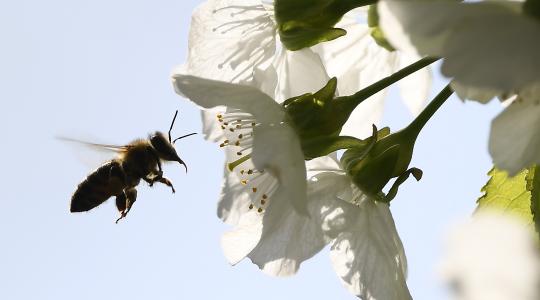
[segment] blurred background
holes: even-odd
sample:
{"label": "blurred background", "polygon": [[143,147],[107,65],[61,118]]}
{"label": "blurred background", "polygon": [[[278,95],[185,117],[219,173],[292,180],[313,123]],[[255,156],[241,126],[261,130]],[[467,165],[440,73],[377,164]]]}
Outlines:
{"label": "blurred background", "polygon": [[[156,130],[166,131],[176,108],[181,111],[172,135],[199,132],[201,128],[198,109],[174,93],[169,76],[173,67],[183,62],[186,56],[188,32],[191,12],[201,1],[189,0],[43,1],[20,0],[0,2],[0,126],[3,130],[0,210],[0,299],[326,299],[355,299],[340,283],[331,266],[327,249],[303,264],[297,276],[284,279],[273,278],[263,274],[247,260],[232,268],[224,258],[219,245],[220,235],[229,228],[216,218],[216,204],[221,182],[223,156],[217,145],[206,142],[198,135],[177,143],[177,149],[190,168],[187,175],[180,165],[165,165],[165,174],[174,182],[177,192],[174,196],[166,186],[140,184],[138,200],[127,218],[116,225],[117,211],[112,200],[87,213],[69,214],[69,200],[76,186],[95,167],[81,161],[91,158],[54,138],[60,135],[83,139],[96,136],[98,142],[123,144]],[[412,165],[424,170],[424,178],[418,183],[411,180],[402,187],[391,208],[408,257],[409,265],[408,283],[414,299],[448,299],[447,291],[438,279],[436,269],[442,253],[441,242],[449,227],[470,215],[491,167],[487,146],[489,122],[501,108],[496,104],[463,103],[454,96],[435,116],[418,140]],[[383,122],[394,130],[401,128],[413,118],[392,90]],[[445,80],[436,74],[434,82],[434,94],[445,85]]]}

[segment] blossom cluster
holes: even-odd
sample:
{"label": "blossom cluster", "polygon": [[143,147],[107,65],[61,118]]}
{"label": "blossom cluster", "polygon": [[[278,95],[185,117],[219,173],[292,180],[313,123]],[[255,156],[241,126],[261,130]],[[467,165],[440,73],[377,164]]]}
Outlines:
{"label": "blossom cluster", "polygon": [[[218,217],[234,227],[221,238],[224,255],[232,265],[248,258],[265,273],[275,276],[295,275],[302,263],[330,244],[330,257],[336,273],[350,292],[363,299],[412,299],[406,283],[407,265],[404,251],[389,208],[399,186],[412,174],[419,181],[423,172],[409,167],[417,135],[433,114],[455,90],[460,97],[484,102],[496,96],[504,99],[511,98],[512,103],[493,123],[489,149],[497,166],[513,173],[540,161],[540,135],[528,129],[533,124],[540,124],[538,82],[540,43],[530,40],[540,32],[540,21],[523,8],[523,3],[487,1],[478,3],[372,0],[205,0],[192,14],[187,61],[172,72],[173,84],[177,93],[201,107],[204,136],[224,150],[226,159],[223,183],[218,205]],[[416,119],[403,130],[390,134],[388,128],[378,129],[388,87],[398,81],[400,86],[401,96]],[[443,57],[442,73],[454,79],[423,111],[430,89],[430,72],[427,66]],[[500,26],[500,35],[490,35],[493,26]],[[388,190],[390,179],[396,179]]]}

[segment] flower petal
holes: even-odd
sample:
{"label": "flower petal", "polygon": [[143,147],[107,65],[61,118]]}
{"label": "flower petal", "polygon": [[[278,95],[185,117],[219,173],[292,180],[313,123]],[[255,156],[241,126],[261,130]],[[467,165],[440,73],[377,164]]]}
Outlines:
{"label": "flower petal", "polygon": [[354,294],[365,300],[376,299],[412,299],[405,282],[406,272],[406,261],[402,244],[396,230],[388,205],[383,203],[367,200],[359,207],[352,205],[347,209],[349,223],[338,237],[332,246],[330,254],[334,268],[345,286]]}
{"label": "flower petal", "polygon": [[190,74],[212,79],[238,83],[252,84],[254,67],[271,59],[274,55],[275,43],[274,35],[275,33],[274,24],[260,0],[209,0],[202,3],[193,13],[189,35],[188,70]]}
{"label": "flower petal", "polygon": [[485,299],[496,300],[517,299],[528,300],[539,299],[540,295],[538,285],[540,278],[540,259],[537,249],[537,239],[534,232],[520,220],[497,212],[484,212],[475,215],[470,221],[454,229],[448,237],[445,257],[440,269],[444,279],[453,287],[459,299]]}
{"label": "flower petal", "polygon": [[326,85],[330,78],[329,78],[319,55],[315,54],[312,50],[308,48],[296,51],[291,51],[281,48],[276,55],[274,62],[274,67],[278,78],[275,94],[275,99],[280,103],[287,99],[307,93],[314,93]]}
{"label": "flower petal", "polygon": [[279,122],[284,118],[284,113],[280,105],[276,103],[273,99],[256,88],[249,86],[218,81],[182,74],[173,74],[173,80],[174,86],[177,93],[191,100],[204,108],[211,108],[224,105],[231,108],[239,109],[254,116],[258,122],[265,123],[272,123]]}
{"label": "flower petal", "polygon": [[441,56],[445,58],[442,68],[443,75],[454,77],[457,82],[483,89],[500,89],[506,91],[523,88],[538,79],[538,69],[540,69],[540,40],[536,37],[540,36],[540,26],[537,21],[520,13],[521,2],[507,1],[485,1],[473,3],[464,3],[452,1],[427,2],[423,1],[393,1],[383,0],[378,7],[381,18],[381,25],[386,36],[396,48],[408,48],[406,39],[411,42],[421,55]]}
{"label": "flower petal", "polygon": [[498,116],[494,119],[492,123],[489,144],[489,151],[493,159],[496,166],[507,171],[512,175],[529,166],[536,163],[540,163],[540,130],[540,95],[537,95],[535,101],[531,101],[520,99],[515,101]]}
{"label": "flower petal", "polygon": [[[416,116],[423,110],[429,97],[431,86],[432,77],[430,67],[426,67],[404,78],[399,81],[400,92],[405,104],[411,113]],[[421,57],[413,54],[409,54],[402,52],[399,57],[399,70],[421,59]]]}
{"label": "flower petal", "polygon": [[285,123],[268,125],[263,124],[254,128],[254,134],[252,158],[254,164],[257,169],[267,171],[278,180],[278,189],[275,197],[283,197],[283,199],[271,201],[268,209],[271,209],[273,203],[281,201],[290,201],[300,214],[306,212],[306,169],[304,159],[299,140],[294,130]]}
{"label": "flower petal", "polygon": [[226,258],[233,266],[246,257],[258,244],[262,231],[262,215],[252,210],[240,216],[238,224],[232,231],[226,233],[222,236],[221,243],[224,254]]}
{"label": "flower petal", "polygon": [[224,169],[224,179],[218,204],[217,213],[218,217],[226,223],[232,225],[238,224],[242,216],[249,211],[249,206],[252,202],[249,194],[246,190],[246,187],[241,184],[241,178],[234,172],[229,171],[226,166]]}
{"label": "flower petal", "polygon": [[338,219],[343,215],[342,200],[336,197],[343,189],[350,188],[349,183],[345,176],[329,172],[319,176],[318,180],[310,182],[308,192],[308,206],[309,216],[300,214],[294,209],[289,201],[279,201],[265,213],[263,231],[260,241],[255,249],[249,254],[250,258],[264,273],[275,276],[287,276],[295,274],[298,270],[301,263],[319,252],[329,241],[325,233],[334,230],[344,223]]}

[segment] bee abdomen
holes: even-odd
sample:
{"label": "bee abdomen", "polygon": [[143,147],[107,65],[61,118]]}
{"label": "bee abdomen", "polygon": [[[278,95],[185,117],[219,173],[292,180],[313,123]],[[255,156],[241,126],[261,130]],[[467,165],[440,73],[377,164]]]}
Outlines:
{"label": "bee abdomen", "polygon": [[92,173],[82,182],[78,186],[71,199],[70,212],[80,212],[87,211],[99,205],[112,196],[115,196],[121,194],[126,184],[126,177],[120,162],[114,160],[104,164]]}

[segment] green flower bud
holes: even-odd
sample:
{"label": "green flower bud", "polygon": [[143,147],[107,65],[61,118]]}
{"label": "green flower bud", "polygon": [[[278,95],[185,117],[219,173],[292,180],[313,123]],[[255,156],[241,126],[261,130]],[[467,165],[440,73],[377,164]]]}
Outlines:
{"label": "green flower bud", "polygon": [[343,137],[338,135],[355,108],[366,99],[408,75],[436,61],[436,59],[424,58],[387,77],[380,80],[350,96],[336,97],[337,79],[333,78],[320,90],[313,94],[307,93],[284,101],[283,106],[287,114],[288,121],[295,129],[300,138],[305,157],[307,160],[325,155],[340,149],[347,149],[365,144],[367,142],[351,137]]}
{"label": "green flower bud", "polygon": [[[431,117],[449,97],[453,92],[448,85],[441,92],[411,124],[401,131],[388,135],[382,135],[378,133],[374,125],[373,135],[365,145],[348,149],[342,156],[341,161],[344,168],[353,181],[361,191],[379,201],[389,202],[396,196],[398,188],[411,174],[419,181],[422,176],[422,170],[415,168],[409,168],[412,157],[416,139],[421,130]],[[393,178],[397,178],[387,194],[385,195],[382,190]]]}
{"label": "green flower bud", "polygon": [[315,45],[322,42],[330,41],[346,34],[346,30],[339,28],[334,28],[334,25],[339,22],[343,15],[354,8],[364,6],[376,2],[376,0],[274,0],[274,6],[275,16],[278,26],[278,31],[282,42],[286,48],[292,51],[298,50]]}

